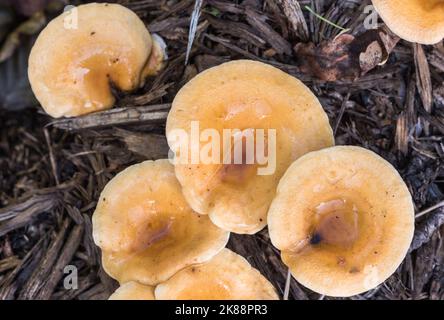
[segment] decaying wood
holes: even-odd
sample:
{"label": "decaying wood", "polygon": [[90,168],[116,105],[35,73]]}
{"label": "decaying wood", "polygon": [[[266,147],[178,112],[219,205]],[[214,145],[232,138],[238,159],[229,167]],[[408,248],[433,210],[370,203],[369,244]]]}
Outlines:
{"label": "decaying wood", "polygon": [[426,57],[423,46],[419,44],[414,44],[414,53],[416,70],[418,91],[421,96],[422,101],[424,109],[429,112],[431,111],[432,103],[433,103],[432,98],[432,84],[430,71],[429,64]]}
{"label": "decaying wood", "polygon": [[303,41],[308,41],[308,29],[306,21],[301,9],[299,2],[295,0],[275,0],[279,5],[283,12],[286,16],[291,27],[292,32],[297,36]]}
{"label": "decaying wood", "polygon": [[0,210],[0,221],[5,221],[5,222],[0,223],[0,237],[12,231],[22,227],[30,223],[31,220],[35,218],[40,214],[51,211],[52,209],[56,207],[60,200],[60,197],[55,193],[51,193],[44,195],[37,195],[22,203]]}
{"label": "decaying wood", "polygon": [[417,251],[417,253],[415,261],[415,265],[413,281],[414,297],[416,299],[420,298],[420,296],[423,291],[424,287],[430,280],[437,262],[435,258],[436,251],[439,241],[436,232],[430,241],[430,245],[421,247]]}
{"label": "decaying wood", "polygon": [[21,285],[27,280],[36,266],[39,260],[43,253],[42,247],[45,247],[46,237],[42,237],[17,265],[0,283],[0,300],[12,300],[16,297],[16,292],[20,289]]}
{"label": "decaying wood", "polygon": [[164,135],[154,134],[146,134],[138,133],[127,131],[123,129],[117,129],[116,136],[122,138],[126,145],[129,150],[137,154],[141,155],[147,159],[155,159],[164,158],[168,156],[168,152],[169,148],[166,139]]}
{"label": "decaying wood", "polygon": [[16,205],[12,205],[8,207],[4,208],[0,210],[0,222],[8,220],[17,217],[18,215],[25,216],[32,216],[49,210],[54,207],[57,203],[57,197],[53,192],[44,194],[36,195],[27,200]]}
{"label": "decaying wood", "polygon": [[231,1],[210,0],[208,0],[209,4],[213,5],[215,7],[224,12],[228,12],[234,14],[244,14],[245,12],[245,7]]}
{"label": "decaying wood", "polygon": [[444,72],[444,54],[443,50],[439,50],[439,48],[435,47],[427,57],[430,64],[432,66],[438,69],[439,71]]}
{"label": "decaying wood", "polygon": [[[418,91],[421,97],[422,103],[425,110],[430,113],[432,109],[432,84],[430,71],[429,64],[426,57],[422,44],[414,44],[414,53],[416,70],[417,82]],[[428,131],[428,125],[427,123],[424,130]]]}
{"label": "decaying wood", "polygon": [[260,34],[263,34],[265,40],[275,49],[277,53],[282,54],[290,54],[292,50],[291,48],[291,44],[278,33],[267,23],[265,17],[259,14],[254,10],[248,7],[247,6],[246,13],[246,19],[249,24],[254,28],[258,30]]}
{"label": "decaying wood", "polygon": [[149,123],[165,121],[170,105],[168,104],[162,104],[158,105],[142,106],[135,108],[123,108],[113,109],[99,113],[84,116],[80,117],[56,120],[51,123],[54,127],[65,130],[72,131],[119,125],[125,125],[137,123]]}
{"label": "decaying wood", "polygon": [[259,48],[265,48],[266,41],[259,35],[255,34],[253,28],[244,23],[234,22],[229,22],[209,16],[205,18],[211,23],[209,24],[225,34],[237,37],[245,40]]}
{"label": "decaying wood", "polygon": [[134,97],[127,97],[122,99],[121,104],[123,106],[145,106],[152,102],[153,101],[158,100],[167,95],[168,91],[167,90],[174,84],[170,83],[168,83],[152,89],[146,93],[142,95],[138,95]]}
{"label": "decaying wood", "polygon": [[442,208],[431,214],[427,217],[425,221],[421,222],[416,229],[415,233],[410,250],[411,251],[415,250],[419,248],[426,243],[428,243],[433,235],[444,223],[444,209]]}
{"label": "decaying wood", "polygon": [[429,295],[430,300],[439,300],[444,298],[444,294],[441,292],[442,281],[444,278],[444,240],[442,236],[444,230],[440,230],[442,231],[436,235],[438,235],[438,244],[436,245],[435,256],[435,266],[431,277],[432,279],[430,286]]}
{"label": "decaying wood", "polygon": [[410,133],[411,128],[415,120],[413,118],[415,93],[416,93],[414,81],[410,80],[407,90],[405,106],[405,110],[401,112],[397,120],[396,128],[395,141],[396,149],[400,151],[403,155],[407,155],[408,151],[409,151]]}
{"label": "decaying wood", "polygon": [[43,285],[47,275],[51,272],[52,268],[58,257],[61,249],[64,243],[66,233],[69,225],[69,221],[67,218],[63,223],[61,228],[56,237],[52,241],[48,248],[45,255],[41,260],[38,265],[38,266],[34,271],[28,282],[23,285],[22,290],[17,299],[34,299],[38,297],[39,291]]}
{"label": "decaying wood", "polygon": [[55,290],[57,285],[64,275],[64,271],[65,267],[69,264],[73,257],[81,241],[84,228],[83,225],[76,225],[71,232],[65,243],[60,255],[59,254],[58,259],[50,274],[46,276],[45,282],[42,286],[37,297],[39,299],[45,300],[49,299]]}
{"label": "decaying wood", "polygon": [[1,273],[14,268],[20,263],[20,261],[17,256],[13,256],[0,260],[0,273]]}

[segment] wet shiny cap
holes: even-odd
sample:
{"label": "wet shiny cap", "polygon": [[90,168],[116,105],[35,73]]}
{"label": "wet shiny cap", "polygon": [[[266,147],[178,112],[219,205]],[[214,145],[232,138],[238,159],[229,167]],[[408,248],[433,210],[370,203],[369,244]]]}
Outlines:
{"label": "wet shiny cap", "polygon": [[163,64],[165,47],[154,41],[144,24],[134,12],[118,4],[96,3],[91,3],[74,7],[52,20],[40,34],[33,47],[29,59],[28,75],[33,92],[45,111],[54,118],[77,116],[109,108],[113,106],[115,99],[111,91],[111,85],[123,91],[129,91],[137,88],[143,83],[146,76],[155,74]]}
{"label": "wet shiny cap", "polygon": [[268,215],[270,238],[274,246],[280,250],[283,262],[288,266],[296,280],[313,291],[330,296],[345,297],[359,294],[374,288],[394,273],[407,254],[414,233],[414,210],[412,198],[406,185],[394,167],[375,153],[359,147],[340,146],[309,153],[293,163],[280,181],[276,196],[271,205]]}
{"label": "wet shiny cap", "polygon": [[394,33],[403,39],[411,42],[429,45],[439,43],[444,37],[444,1],[440,0],[372,0],[373,5],[380,16],[385,23],[391,30]]}
{"label": "wet shiny cap", "polygon": [[223,249],[220,253],[208,262],[194,266],[190,266],[180,271],[168,280],[155,288],[155,296],[157,300],[277,300],[278,296],[272,284],[255,269],[241,256],[227,249]]}
{"label": "wet shiny cap", "polygon": [[143,285],[137,282],[133,281],[132,282],[128,282],[120,286],[109,298],[109,300],[155,300],[154,293],[154,288],[150,286]]}
{"label": "wet shiny cap", "polygon": [[105,271],[122,284],[131,281],[136,281],[145,285],[155,285],[166,280],[178,271],[189,265],[207,261],[222,250],[228,241],[229,233],[216,227],[207,216],[202,216],[193,211],[188,205],[183,197],[180,186],[175,177],[173,166],[166,160],[156,160],[134,165],[121,172],[108,183],[102,192],[92,219],[93,223],[93,235],[95,243],[102,249],[102,263]]}
{"label": "wet shiny cap", "polygon": [[[266,226],[267,211],[274,196],[278,181],[292,162],[305,153],[334,145],[334,140],[328,118],[316,96],[299,80],[272,66],[260,62],[247,60],[238,60],[222,64],[202,72],[185,85],[175,97],[167,120],[166,133],[170,148],[177,154],[183,154],[175,165],[176,175],[183,188],[184,195],[190,205],[196,212],[209,215],[210,219],[219,227],[229,231],[241,234],[254,234]],[[191,141],[188,145],[188,159],[181,148],[179,132],[185,132]],[[210,152],[216,156],[208,161],[199,156],[209,154],[207,146],[211,143],[216,148]],[[200,145],[198,150],[194,149],[193,133],[197,131]],[[209,137],[204,134],[212,132]],[[193,159],[197,154],[197,162]]]}

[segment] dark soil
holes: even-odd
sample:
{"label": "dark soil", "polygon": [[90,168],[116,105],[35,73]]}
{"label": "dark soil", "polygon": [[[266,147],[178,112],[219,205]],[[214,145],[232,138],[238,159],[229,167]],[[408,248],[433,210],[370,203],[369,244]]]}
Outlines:
{"label": "dark soil", "polygon": [[[370,1],[321,0],[299,1],[308,27],[307,32],[293,27],[301,22],[284,14],[281,0],[209,0],[204,2],[188,64],[185,64],[190,22],[195,0],[119,1],[137,12],[152,32],[160,34],[168,44],[169,61],[167,67],[140,90],[130,94],[118,93],[117,109],[82,118],[52,121],[32,99],[26,84],[17,88],[25,64],[30,36],[22,36],[18,50],[0,66],[0,299],[106,299],[117,286],[100,268],[100,252],[93,242],[91,234],[91,217],[101,190],[115,174],[132,164],[145,160],[167,157],[167,148],[164,135],[164,125],[168,109],[175,94],[188,80],[203,70],[226,61],[243,58],[255,59],[270,63],[299,78],[315,92],[329,116],[338,144],[358,145],[371,149],[392,163],[399,171],[409,186],[418,213],[416,233],[411,251],[396,273],[381,286],[354,299],[444,299],[444,208],[439,205],[444,199],[444,48],[442,43],[434,46],[422,46],[400,41],[386,63],[355,79],[339,79],[334,82],[325,82],[299,68],[304,57],[295,54],[294,46],[302,42],[311,42],[315,45],[333,39],[340,31],[304,9],[306,5],[329,20],[346,28],[357,38],[363,33],[364,8]],[[270,243],[266,229],[253,236],[232,236],[229,247],[245,257],[268,278],[283,296],[288,270],[280,261],[279,253]],[[63,289],[64,267],[75,264],[79,271],[79,287],[76,291]],[[292,278],[289,299],[329,299],[304,288]],[[22,16],[16,15],[15,24],[26,19]],[[55,14],[46,10],[48,18]],[[422,212],[435,206],[433,210]]]}

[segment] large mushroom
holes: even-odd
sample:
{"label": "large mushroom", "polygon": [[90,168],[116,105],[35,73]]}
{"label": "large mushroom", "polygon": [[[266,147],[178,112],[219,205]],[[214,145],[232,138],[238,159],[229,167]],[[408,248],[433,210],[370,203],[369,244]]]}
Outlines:
{"label": "large mushroom", "polygon": [[175,177],[173,167],[168,160],[157,160],[144,162],[130,167],[120,173],[107,184],[101,195],[95,212],[93,216],[93,234],[95,242],[102,250],[102,256],[103,266],[106,272],[121,283],[136,281],[146,285],[154,285],[166,280],[178,271],[189,265],[204,262],[210,259],[225,247],[229,237],[229,233],[218,228],[212,223],[207,216],[202,216],[193,211],[187,204],[182,195],[180,186]]}
{"label": "large mushroom", "polygon": [[394,273],[404,258],[409,248],[414,233],[414,209],[412,199],[408,189],[395,168],[373,152],[359,147],[341,146],[310,153],[300,158],[292,164],[280,182],[277,190],[277,194],[270,208],[268,218],[270,237],[274,246],[281,250],[283,262],[288,265],[293,276],[303,285],[319,293],[331,296],[346,297],[362,293],[377,286]]}
{"label": "large mushroom", "polygon": [[255,269],[244,258],[228,249],[224,249],[219,254],[209,261],[203,264],[188,267],[178,272],[168,280],[155,288],[155,296],[157,300],[277,300],[278,296],[272,284]]}
{"label": "large mushroom", "polygon": [[[175,166],[176,175],[183,189],[184,196],[192,208],[201,214],[208,214],[213,222],[223,229],[242,234],[254,234],[266,225],[266,214],[279,180],[290,164],[296,159],[305,153],[334,145],[334,140],[328,118],[318,100],[306,86],[295,78],[267,64],[246,60],[239,60],[226,63],[202,72],[183,87],[174,99],[167,121],[166,133],[168,142],[176,157]],[[207,153],[213,156],[218,153],[211,163],[194,158]],[[196,136],[196,126],[206,141],[200,145],[193,140]],[[187,148],[189,152],[184,156],[182,136],[188,136]],[[253,141],[255,145],[248,154],[247,140]],[[268,162],[259,161],[258,151],[268,158]],[[215,150],[207,151],[208,141],[215,146]],[[242,159],[233,159],[237,149]],[[260,173],[260,169],[268,170],[271,166],[273,170]],[[222,137],[222,141],[214,141]]]}
{"label": "large mushroom", "polygon": [[113,106],[115,99],[111,90],[111,85],[123,91],[130,91],[141,86],[147,76],[155,74],[161,68],[165,54],[163,41],[158,37],[154,41],[144,24],[134,12],[118,4],[95,3],[77,6],[53,19],[40,34],[33,47],[29,59],[28,73],[33,92],[46,112],[53,117],[72,116],[77,116],[109,108]]}
{"label": "large mushroom", "polygon": [[411,42],[423,44],[435,44],[441,41],[444,37],[444,1],[440,0],[372,0],[374,7],[385,23],[394,33],[403,39]]}

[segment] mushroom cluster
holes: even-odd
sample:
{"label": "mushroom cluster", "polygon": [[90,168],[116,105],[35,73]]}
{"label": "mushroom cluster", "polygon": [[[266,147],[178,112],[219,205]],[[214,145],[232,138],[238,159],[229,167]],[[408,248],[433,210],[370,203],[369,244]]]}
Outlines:
{"label": "mushroom cluster", "polygon": [[[411,195],[400,175],[389,163],[371,151],[359,147],[345,146],[335,147],[328,119],[316,97],[301,82],[272,67],[259,62],[242,60],[226,63],[208,70],[192,79],[175,97],[167,122],[166,134],[175,159],[149,161],[129,167],[110,181],[101,194],[93,219],[93,239],[102,250],[103,269],[122,285],[109,299],[278,299],[275,287],[242,257],[225,248],[230,232],[255,233],[268,224],[271,241],[281,252],[282,260],[300,283],[321,294],[340,297],[355,295],[374,288],[393,274],[404,258],[411,242],[414,229],[414,211]],[[217,152],[235,149],[237,143],[241,143],[241,163],[224,162],[223,156],[220,163],[193,163],[189,153],[184,160],[181,147],[174,138],[175,131],[192,135],[193,121],[198,121],[202,128],[218,133],[239,127],[246,136],[233,144],[218,144]],[[267,151],[276,153],[276,170],[264,176],[257,174],[260,163],[246,155],[245,140],[257,129],[277,129],[276,140]],[[186,146],[200,154],[204,147],[187,140]]]}
{"label": "mushroom cluster", "polygon": [[277,299],[277,295],[272,285],[243,258],[223,247],[228,243],[229,233],[215,226],[207,216],[201,216],[190,208],[182,195],[180,186],[175,176],[173,167],[167,159],[154,161],[148,161],[128,167],[110,181],[101,194],[93,219],[93,236],[96,243],[102,250],[102,264],[105,271],[121,283],[121,287],[113,294],[112,299],[137,299],[148,300],[155,299]]}
{"label": "mushroom cluster", "polygon": [[[256,233],[266,225],[268,208],[274,196],[279,179],[293,161],[308,152],[332,146],[334,142],[329,120],[316,97],[298,80],[273,67],[259,62],[240,60],[215,67],[197,76],[177,94],[167,121],[167,136],[175,154],[172,137],[173,130],[182,130],[187,134],[192,121],[198,121],[202,129],[211,128],[222,134],[225,129],[240,129],[242,137],[237,142],[233,134],[234,143],[230,146],[222,144],[217,151],[234,153],[240,143],[241,163],[221,160],[220,164],[199,164],[191,167],[174,161],[175,167],[167,160],[148,161],[134,165],[121,172],[108,183],[102,192],[93,219],[93,235],[95,242],[102,250],[102,263],[104,270],[122,285],[110,299],[279,299],[276,291],[271,283],[266,279],[243,258],[225,247],[231,231],[241,233]],[[244,143],[255,130],[276,130],[277,141],[264,140],[266,157],[276,152],[273,169],[266,175],[258,175],[258,169],[265,163],[259,163],[255,156],[248,162],[247,148]],[[253,140],[257,146],[256,135]]]}
{"label": "mushroom cluster", "polygon": [[[275,287],[242,257],[226,248],[230,233],[255,234],[268,224],[271,242],[281,251],[282,259],[298,282],[313,290],[326,295],[343,297],[358,294],[373,288],[388,278],[402,262],[410,245],[414,229],[414,211],[410,193],[398,173],[389,163],[370,151],[352,146],[334,147],[334,136],[328,118],[316,96],[299,80],[272,66],[257,61],[237,60],[211,68],[194,77],[176,94],[167,120],[166,135],[173,157],[134,165],[121,172],[108,183],[102,192],[93,216],[93,239],[102,251],[102,264],[105,271],[120,283],[120,287],[109,299],[279,299]],[[111,108],[115,101],[111,86],[126,92],[141,87],[148,76],[155,75],[162,67],[166,54],[164,41],[151,34],[135,13],[119,4],[93,3],[72,8],[49,23],[39,36],[30,54],[28,71],[32,89],[46,112],[53,117],[76,116]],[[392,30],[409,41],[435,43],[444,37],[443,1],[413,0],[409,2],[373,0],[375,7]]]}

